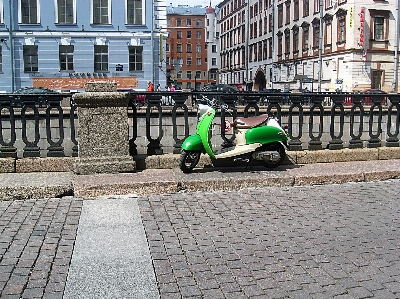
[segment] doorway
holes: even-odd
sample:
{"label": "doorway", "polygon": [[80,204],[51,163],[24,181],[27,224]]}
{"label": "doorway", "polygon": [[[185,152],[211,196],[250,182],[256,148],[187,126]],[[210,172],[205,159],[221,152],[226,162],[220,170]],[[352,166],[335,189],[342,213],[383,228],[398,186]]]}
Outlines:
{"label": "doorway", "polygon": [[377,70],[373,70],[372,73],[371,88],[373,89],[377,89],[381,90],[382,88],[382,83],[383,71]]}

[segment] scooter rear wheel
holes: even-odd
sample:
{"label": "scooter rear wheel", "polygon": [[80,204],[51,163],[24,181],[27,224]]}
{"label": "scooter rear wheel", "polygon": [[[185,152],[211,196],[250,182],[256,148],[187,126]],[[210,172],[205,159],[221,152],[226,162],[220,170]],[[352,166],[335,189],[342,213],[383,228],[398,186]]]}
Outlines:
{"label": "scooter rear wheel", "polygon": [[193,169],[198,163],[200,158],[201,152],[199,151],[189,151],[183,150],[180,157],[179,164],[180,169],[185,173],[190,173]]}
{"label": "scooter rear wheel", "polygon": [[270,151],[276,151],[279,153],[280,157],[278,161],[262,161],[262,165],[267,168],[275,168],[282,164],[286,156],[286,154],[284,146],[279,142],[274,142],[276,143],[267,144],[263,145],[261,149],[263,150]]}

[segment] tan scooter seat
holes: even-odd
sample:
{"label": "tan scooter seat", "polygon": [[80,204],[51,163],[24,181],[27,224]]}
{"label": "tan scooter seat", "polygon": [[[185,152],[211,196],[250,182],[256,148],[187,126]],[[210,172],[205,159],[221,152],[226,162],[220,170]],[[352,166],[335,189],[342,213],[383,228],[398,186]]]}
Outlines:
{"label": "tan scooter seat", "polygon": [[268,120],[268,114],[264,114],[260,115],[246,118],[238,118],[234,120],[233,126],[239,129],[247,129],[256,127],[262,124]]}

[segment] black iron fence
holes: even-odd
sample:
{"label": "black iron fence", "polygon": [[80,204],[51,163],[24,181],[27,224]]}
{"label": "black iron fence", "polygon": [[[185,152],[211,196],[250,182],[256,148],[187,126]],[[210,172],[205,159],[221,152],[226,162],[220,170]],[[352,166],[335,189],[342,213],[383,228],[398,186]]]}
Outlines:
{"label": "black iron fence", "polygon": [[[127,108],[130,119],[130,154],[134,155],[143,153],[150,155],[168,153],[179,153],[181,144],[186,137],[195,132],[196,120],[196,102],[204,96],[225,102],[230,108],[218,112],[213,127],[213,143],[218,144],[230,143],[235,138],[225,125],[236,117],[245,117],[266,113],[275,116],[283,126],[287,126],[289,137],[289,150],[301,150],[305,149],[316,150],[326,148],[330,149],[374,147],[386,146],[399,147],[400,94],[317,93],[277,93],[245,92],[236,94],[197,92],[154,92],[152,93],[130,93],[131,101]],[[0,157],[51,157],[78,156],[78,137],[76,133],[78,122],[75,106],[71,94],[25,95],[1,94],[0,99]]]}

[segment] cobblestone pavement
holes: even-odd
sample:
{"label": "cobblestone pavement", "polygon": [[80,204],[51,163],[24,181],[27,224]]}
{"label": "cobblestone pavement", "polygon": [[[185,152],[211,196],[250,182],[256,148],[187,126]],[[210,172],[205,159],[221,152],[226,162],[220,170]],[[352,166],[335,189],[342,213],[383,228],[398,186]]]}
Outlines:
{"label": "cobblestone pavement", "polygon": [[238,192],[182,193],[176,194],[154,195],[138,199],[152,258],[161,298],[366,298],[400,298],[400,201],[398,193],[400,180],[382,182],[350,183],[339,185],[328,185],[255,189],[246,189]]}
{"label": "cobblestone pavement", "polygon": [[0,298],[4,299],[19,298],[62,298],[67,277],[81,211],[82,200],[69,197],[65,197],[61,199],[45,199],[18,201],[0,201]]}
{"label": "cobblestone pavement", "polygon": [[[400,298],[400,200],[398,194],[400,179],[387,181],[308,186],[255,188],[238,191],[179,193],[143,196],[135,198],[138,202],[161,298],[295,298],[380,298],[385,299]],[[63,298],[81,214],[85,201],[71,197],[13,201],[0,201],[0,298]],[[80,298],[97,298],[87,295],[83,294]]]}

